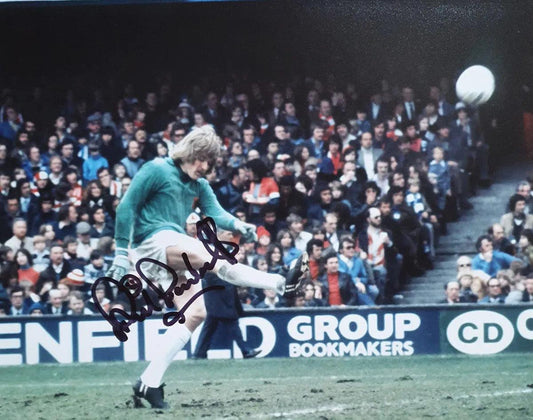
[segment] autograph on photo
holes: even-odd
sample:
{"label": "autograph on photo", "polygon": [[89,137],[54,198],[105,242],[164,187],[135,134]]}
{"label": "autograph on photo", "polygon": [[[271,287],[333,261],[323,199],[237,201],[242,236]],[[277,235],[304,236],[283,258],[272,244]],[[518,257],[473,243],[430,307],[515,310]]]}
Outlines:
{"label": "autograph on photo", "polygon": [[[184,283],[179,285],[179,277],[175,270],[166,264],[151,258],[142,258],[137,261],[135,268],[137,274],[127,274],[118,281],[110,277],[100,277],[93,284],[91,290],[92,297],[97,309],[110,324],[116,337],[122,342],[127,341],[130,330],[130,326],[136,322],[142,322],[156,311],[161,311],[165,308],[174,308],[174,297],[183,295],[193,285],[199,283],[206,272],[212,270],[218,260],[225,260],[232,264],[238,263],[235,257],[239,250],[238,244],[226,241],[220,241],[217,237],[216,226],[212,218],[208,217],[197,223],[197,236],[211,256],[211,260],[204,263],[202,267],[196,269],[192,266],[187,253],[182,254],[183,261],[191,276]],[[113,308],[107,313],[101,306],[96,296],[96,287],[103,282],[107,282],[116,286],[118,291],[124,293],[129,302],[130,312],[119,308]],[[171,311],[163,314],[163,325],[172,326],[177,322],[183,324],[186,320],[185,313],[189,306],[200,296],[210,291],[224,289],[224,286],[209,286],[196,293],[177,311]],[[166,270],[172,277],[172,282],[166,290],[162,290],[147,277],[141,268],[143,263],[149,263],[157,265]],[[151,296],[143,286],[141,278],[156,296]],[[164,302],[164,307],[159,303],[160,299]]]}

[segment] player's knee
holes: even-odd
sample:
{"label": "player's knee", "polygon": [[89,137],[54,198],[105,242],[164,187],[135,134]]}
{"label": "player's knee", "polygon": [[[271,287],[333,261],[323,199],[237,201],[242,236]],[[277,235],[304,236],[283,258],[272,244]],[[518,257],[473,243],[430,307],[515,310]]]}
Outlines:
{"label": "player's knee", "polygon": [[206,310],[204,305],[194,305],[188,308],[186,314],[187,324],[190,328],[192,330],[196,329],[205,319],[207,314]]}

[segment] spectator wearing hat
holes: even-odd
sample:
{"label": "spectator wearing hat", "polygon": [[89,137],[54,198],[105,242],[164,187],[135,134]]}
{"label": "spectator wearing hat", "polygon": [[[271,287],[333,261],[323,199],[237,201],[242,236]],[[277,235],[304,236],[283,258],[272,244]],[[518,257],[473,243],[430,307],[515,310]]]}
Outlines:
{"label": "spectator wearing hat", "polygon": [[101,141],[101,133],[100,135],[102,117],[99,112],[96,112],[92,114],[87,118],[87,123],[85,135],[89,143],[92,141]]}
{"label": "spectator wearing hat", "polygon": [[4,245],[9,247],[15,252],[21,249],[25,249],[31,252],[33,251],[33,242],[32,238],[27,236],[28,228],[26,220],[20,218],[14,219],[12,230],[13,236],[6,241]]}
{"label": "spectator wearing hat", "polygon": [[66,314],[68,310],[68,302],[64,301],[62,297],[61,291],[56,288],[54,288],[49,291],[48,296],[48,301],[45,306],[45,314],[60,316]]}
{"label": "spectator wearing hat", "polygon": [[48,173],[45,171],[41,171],[36,173],[33,178],[34,184],[31,189],[31,193],[38,197],[45,193],[51,194],[54,185],[50,182]]}
{"label": "spectator wearing hat", "polygon": [[39,302],[35,302],[29,307],[28,312],[28,314],[31,316],[41,316],[45,314],[45,307]]}
{"label": "spectator wearing hat", "polygon": [[94,238],[91,238],[90,234],[91,230],[91,225],[84,221],[80,221],[76,226],[76,232],[78,241],[77,252],[77,256],[88,261],[90,257],[91,253],[96,247],[98,239]]}
{"label": "spectator wearing hat", "polygon": [[98,169],[104,167],[108,168],[109,164],[107,160],[100,153],[100,143],[95,141],[89,143],[89,157],[84,161],[83,166],[83,180],[85,184],[90,181],[98,179],[97,173]]}
{"label": "spectator wearing hat", "polygon": [[507,213],[501,216],[500,223],[503,228],[505,236],[510,239],[512,243],[517,243],[520,239],[521,232],[525,229],[533,229],[533,215],[525,213],[526,204],[526,200],[522,194],[513,194],[509,200],[509,206],[510,212]]}

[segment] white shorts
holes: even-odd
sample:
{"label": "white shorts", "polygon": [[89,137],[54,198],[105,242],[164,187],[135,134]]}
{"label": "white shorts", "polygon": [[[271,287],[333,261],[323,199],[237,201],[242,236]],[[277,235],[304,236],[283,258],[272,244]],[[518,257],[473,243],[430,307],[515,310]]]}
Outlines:
{"label": "white shorts", "polygon": [[[130,256],[134,266],[140,258],[151,258],[167,265],[166,249],[171,246],[175,246],[180,243],[180,239],[187,235],[173,230],[161,230],[141,243],[138,247],[130,250]],[[173,277],[168,271],[156,264],[143,263],[141,268],[146,277],[153,281],[157,280],[165,291],[169,287]],[[188,271],[178,271],[177,275],[189,275]]]}

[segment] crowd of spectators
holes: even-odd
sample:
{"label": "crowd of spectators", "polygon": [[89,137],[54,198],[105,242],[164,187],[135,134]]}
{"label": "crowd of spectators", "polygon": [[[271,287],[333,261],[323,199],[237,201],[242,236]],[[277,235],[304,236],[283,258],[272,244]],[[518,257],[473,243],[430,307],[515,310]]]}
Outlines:
{"label": "crowd of spectators", "polygon": [[[89,292],[94,281],[105,273],[114,255],[114,229],[115,209],[142,165],[149,160],[167,157],[188,132],[210,123],[221,137],[222,154],[207,177],[222,206],[240,219],[257,224],[258,241],[239,244],[246,251],[246,261],[258,269],[282,273],[305,250],[311,255],[311,271],[301,295],[288,301],[268,291],[241,289],[238,294],[246,307],[357,305],[391,304],[410,278],[431,270],[439,236],[447,233],[446,225],[471,208],[468,198],[477,187],[489,184],[488,151],[476,113],[460,102],[453,106],[445,79],[417,95],[410,86],[394,87],[385,81],[369,95],[358,95],[355,85],[337,86],[331,77],[326,83],[309,78],[288,84],[231,81],[219,90],[193,86],[187,94],[177,95],[166,81],[155,90],[138,97],[132,85],[127,85],[122,93],[114,96],[98,88],[82,99],[70,90],[64,103],[55,108],[46,102],[38,88],[29,100],[20,100],[15,91],[4,90],[0,110],[0,252],[0,312],[8,314],[90,313],[96,309]],[[100,307],[126,306],[112,287],[100,286],[97,291]],[[201,216],[192,209],[186,228],[189,235],[195,235],[195,223]],[[501,220],[508,236],[517,234],[512,215]]]}
{"label": "crowd of spectators", "polygon": [[475,245],[476,255],[472,258],[466,255],[460,256],[457,261],[457,278],[446,283],[444,287],[445,291],[445,298],[441,303],[453,304],[457,303],[512,304],[529,302],[533,304],[533,196],[531,192],[531,182],[524,180],[517,185],[515,193],[509,198],[506,210],[499,220],[494,222],[477,240]]}

